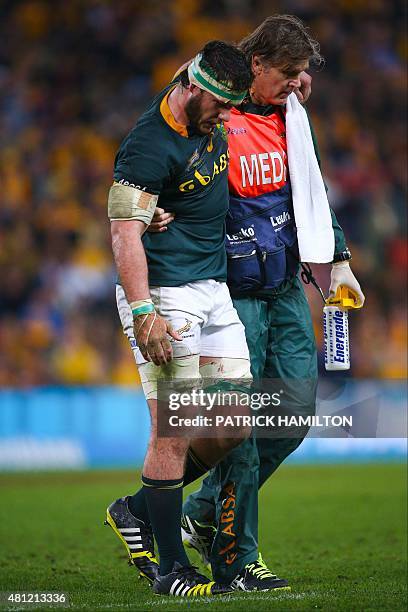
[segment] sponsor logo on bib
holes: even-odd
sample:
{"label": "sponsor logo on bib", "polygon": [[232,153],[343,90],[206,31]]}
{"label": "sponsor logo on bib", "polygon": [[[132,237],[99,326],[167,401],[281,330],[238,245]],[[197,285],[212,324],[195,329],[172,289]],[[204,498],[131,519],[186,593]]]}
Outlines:
{"label": "sponsor logo on bib", "polygon": [[288,211],[284,211],[283,213],[274,217],[270,217],[270,220],[273,227],[277,227],[285,223],[291,219],[290,213]]}

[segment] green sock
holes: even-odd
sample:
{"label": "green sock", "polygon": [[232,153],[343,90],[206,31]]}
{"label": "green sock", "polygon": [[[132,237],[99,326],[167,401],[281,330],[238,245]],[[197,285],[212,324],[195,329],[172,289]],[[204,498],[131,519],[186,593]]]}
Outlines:
{"label": "green sock", "polygon": [[175,561],[178,561],[183,567],[190,564],[182,542],[180,525],[181,521],[183,486],[183,479],[171,480],[156,480],[147,478],[142,475],[142,481],[144,486],[146,502],[153,531],[158,547],[160,559],[160,574],[165,575],[171,572]]}
{"label": "green sock", "polygon": [[[207,472],[210,468],[201,461],[189,447],[187,454],[185,473],[183,482],[183,486],[186,486]],[[142,487],[134,495],[129,497],[128,502],[128,506],[131,513],[137,518],[141,520],[146,524],[150,523],[145,497],[144,487]]]}
{"label": "green sock", "polygon": [[193,482],[208,471],[209,471],[210,467],[205,464],[200,460],[190,447],[187,452],[187,456],[185,472],[184,477],[184,487]]}

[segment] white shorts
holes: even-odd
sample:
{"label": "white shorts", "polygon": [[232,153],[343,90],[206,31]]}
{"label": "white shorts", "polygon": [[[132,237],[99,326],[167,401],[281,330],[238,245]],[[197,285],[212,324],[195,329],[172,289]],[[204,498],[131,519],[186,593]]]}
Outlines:
{"label": "white shorts", "polygon": [[[214,280],[203,280],[176,287],[150,287],[150,293],[158,313],[170,322],[173,328],[182,336],[183,340],[177,341],[170,338],[173,351],[173,357],[187,357],[191,355],[244,359],[250,360],[246,341],[244,328],[233,305],[226,283],[219,282]],[[124,332],[128,338],[138,366],[146,362],[136,344],[133,328],[133,316],[122,287],[117,284],[116,289],[117,306]]]}

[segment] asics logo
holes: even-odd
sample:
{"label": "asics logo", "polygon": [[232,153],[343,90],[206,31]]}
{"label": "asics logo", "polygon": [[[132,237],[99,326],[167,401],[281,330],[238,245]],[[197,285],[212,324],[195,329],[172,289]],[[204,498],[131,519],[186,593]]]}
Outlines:
{"label": "asics logo", "polygon": [[246,128],[240,127],[242,128],[235,128],[227,127],[227,134],[230,135],[237,135],[244,134],[247,132]]}

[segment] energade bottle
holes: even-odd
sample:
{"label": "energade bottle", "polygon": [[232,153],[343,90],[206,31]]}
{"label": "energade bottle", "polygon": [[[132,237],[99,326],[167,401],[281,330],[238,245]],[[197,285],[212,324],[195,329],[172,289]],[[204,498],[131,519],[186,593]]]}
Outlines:
{"label": "energade bottle", "polygon": [[335,296],[327,299],[326,304],[323,309],[324,325],[325,365],[325,369],[329,371],[350,369],[350,353],[348,323],[348,310],[362,308],[358,303],[356,294],[347,287],[340,286],[337,291]]}

